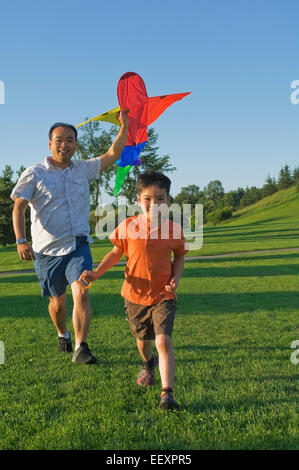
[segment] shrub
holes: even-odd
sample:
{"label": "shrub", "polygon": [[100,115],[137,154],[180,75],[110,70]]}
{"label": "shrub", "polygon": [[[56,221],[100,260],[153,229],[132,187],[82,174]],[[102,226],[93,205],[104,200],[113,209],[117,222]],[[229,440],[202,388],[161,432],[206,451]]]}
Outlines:
{"label": "shrub", "polygon": [[207,217],[208,222],[210,222],[214,224],[216,224],[222,221],[229,219],[232,215],[233,212],[231,207],[224,207],[224,208],[213,211],[208,214]]}

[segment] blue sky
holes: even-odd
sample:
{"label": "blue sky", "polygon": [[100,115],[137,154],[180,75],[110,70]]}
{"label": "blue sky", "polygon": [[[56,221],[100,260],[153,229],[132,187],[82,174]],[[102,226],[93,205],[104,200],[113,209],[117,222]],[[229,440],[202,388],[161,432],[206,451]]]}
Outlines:
{"label": "blue sky", "polygon": [[52,0],[24,1],[17,0],[1,6],[0,47],[0,79],[5,85],[5,104],[0,104],[0,173],[8,163],[16,170],[22,165],[28,166],[43,159],[49,154],[47,132],[54,121],[66,121],[75,124],[117,106],[116,88],[119,77],[127,71],[135,71],[144,78],[149,96],[190,91],[191,95],[169,108],[153,125],[159,136],[160,154],[169,154],[177,170],[171,176],[173,182],[172,195],[177,194],[184,185],[197,184],[201,189],[212,180],[220,179],[226,192],[239,186],[262,186],[268,173],[276,178],[282,165],[289,164],[291,168],[299,166],[298,153],[299,105],[290,104],[291,82],[299,79],[299,44],[298,25],[299,3],[295,0],[211,0],[183,1],[153,0],[145,4],[139,1]]}

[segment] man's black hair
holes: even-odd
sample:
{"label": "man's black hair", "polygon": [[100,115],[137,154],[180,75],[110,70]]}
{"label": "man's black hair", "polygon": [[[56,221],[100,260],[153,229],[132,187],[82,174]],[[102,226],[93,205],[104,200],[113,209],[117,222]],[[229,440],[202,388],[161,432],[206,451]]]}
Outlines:
{"label": "man's black hair", "polygon": [[171,181],[167,176],[160,172],[155,171],[151,170],[147,170],[139,175],[137,180],[136,183],[137,193],[139,194],[146,188],[150,186],[155,185],[162,189],[166,190],[167,195],[169,195],[170,191]]}
{"label": "man's black hair", "polygon": [[56,122],[58,123],[53,124],[50,129],[49,132],[49,138],[51,141],[51,135],[53,130],[56,128],[61,126],[64,127],[71,129],[75,134],[75,138],[77,142],[77,130],[73,125],[66,123],[60,122]]}

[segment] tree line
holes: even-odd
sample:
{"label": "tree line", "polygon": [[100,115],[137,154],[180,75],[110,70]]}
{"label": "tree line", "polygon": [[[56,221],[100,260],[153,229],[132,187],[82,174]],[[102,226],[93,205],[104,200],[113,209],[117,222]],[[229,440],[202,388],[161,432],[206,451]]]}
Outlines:
{"label": "tree line", "polygon": [[[231,217],[232,213],[238,209],[252,204],[269,195],[295,184],[299,191],[299,167],[292,171],[287,164],[280,171],[277,180],[268,175],[262,188],[253,187],[240,188],[225,193],[221,181],[214,180],[208,183],[202,190],[195,184],[183,187],[175,197],[171,197],[171,202],[183,206],[183,204],[191,204],[194,209],[195,204],[203,204],[204,223],[216,223]],[[148,129],[148,142],[144,150],[141,154],[142,166],[133,166],[119,194],[119,198],[124,198],[129,205],[137,203],[136,185],[136,180],[139,174],[147,169],[169,173],[173,173],[176,169],[171,163],[169,155],[159,155],[158,136],[153,127]],[[74,158],[83,159],[89,159],[100,155],[106,152],[112,143],[118,130],[116,126],[112,126],[109,131],[102,130],[99,122],[92,121],[79,129],[78,146]],[[21,166],[15,173],[10,165],[6,165],[0,177],[0,243],[3,247],[11,243],[16,243],[12,225],[12,214],[13,202],[10,197],[11,191],[25,168]],[[100,175],[98,179],[90,183],[91,213],[90,223],[93,232],[96,221],[94,213],[96,208],[102,201],[103,192],[112,197],[116,167],[113,165]],[[28,207],[25,213],[27,238],[30,239],[30,212]],[[117,207],[118,198],[114,198],[114,202]]]}

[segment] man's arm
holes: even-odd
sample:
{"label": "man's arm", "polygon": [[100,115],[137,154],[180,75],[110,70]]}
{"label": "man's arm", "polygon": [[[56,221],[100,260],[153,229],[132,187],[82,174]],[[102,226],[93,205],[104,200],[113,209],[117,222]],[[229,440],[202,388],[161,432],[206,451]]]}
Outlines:
{"label": "man's arm", "polygon": [[[22,198],[17,198],[15,202],[12,214],[13,226],[15,234],[17,240],[21,238],[26,238],[25,212],[28,205],[28,201]],[[33,260],[35,259],[33,250],[31,246],[26,242],[17,245],[17,248],[20,258],[24,260]]]}
{"label": "man's arm", "polygon": [[102,172],[117,161],[119,159],[124,148],[127,140],[128,129],[129,125],[128,116],[127,117],[128,112],[123,110],[116,114],[118,119],[121,125],[120,129],[116,138],[106,153],[99,157],[101,161],[101,172]]}

